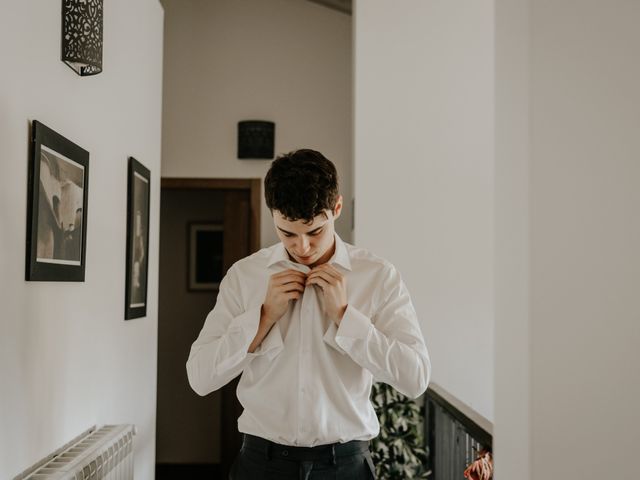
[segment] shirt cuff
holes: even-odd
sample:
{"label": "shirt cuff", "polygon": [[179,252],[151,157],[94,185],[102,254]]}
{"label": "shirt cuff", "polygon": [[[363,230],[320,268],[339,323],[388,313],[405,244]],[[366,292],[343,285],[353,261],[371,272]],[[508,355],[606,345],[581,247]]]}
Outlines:
{"label": "shirt cuff", "polygon": [[361,340],[366,341],[371,334],[373,326],[369,318],[365,315],[350,305],[348,305],[335,335],[335,341],[343,350],[347,350],[353,345],[354,341]]}
{"label": "shirt cuff", "polygon": [[267,335],[253,353],[247,353],[248,356],[252,358],[257,356],[266,355],[271,360],[281,352],[284,348],[282,336],[278,322],[271,329]]}
{"label": "shirt cuff", "polygon": [[348,354],[336,343],[335,337],[338,329],[335,323],[332,321],[329,326],[323,338],[324,342],[326,343],[340,353],[340,354],[344,355]]}
{"label": "shirt cuff", "polygon": [[234,321],[234,327],[242,330],[245,336],[244,351],[247,357],[252,358],[257,356],[266,355],[272,360],[283,348],[283,341],[280,329],[277,323],[273,326],[267,335],[253,353],[246,352],[257,334],[259,326],[261,311],[261,305],[251,309],[239,316]]}

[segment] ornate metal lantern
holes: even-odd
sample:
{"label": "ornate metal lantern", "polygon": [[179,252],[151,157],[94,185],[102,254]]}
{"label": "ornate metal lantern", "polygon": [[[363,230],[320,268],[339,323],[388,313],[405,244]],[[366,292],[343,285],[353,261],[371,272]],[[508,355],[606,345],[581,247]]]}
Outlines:
{"label": "ornate metal lantern", "polygon": [[61,60],[81,76],[95,75],[102,72],[103,26],[103,0],[62,0],[62,27]]}

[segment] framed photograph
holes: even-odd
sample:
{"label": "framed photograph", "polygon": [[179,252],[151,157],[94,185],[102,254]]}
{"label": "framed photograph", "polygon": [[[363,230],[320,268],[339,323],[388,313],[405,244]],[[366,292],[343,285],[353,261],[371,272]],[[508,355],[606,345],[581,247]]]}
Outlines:
{"label": "framed photograph", "polygon": [[194,223],[189,223],[189,245],[188,290],[197,291],[209,291],[218,289],[223,276],[223,242],[224,230],[223,225],[214,223]]}
{"label": "framed photograph", "polygon": [[127,320],[146,316],[147,304],[148,254],[149,244],[150,181],[150,171],[134,158],[129,156],[128,171],[127,229],[126,246],[126,268],[125,319]]}
{"label": "framed photograph", "polygon": [[26,281],[70,281],[83,282],[85,278],[86,239],[89,161],[89,152],[54,131],[35,119],[31,127],[31,135],[28,189],[28,210],[26,246]]}

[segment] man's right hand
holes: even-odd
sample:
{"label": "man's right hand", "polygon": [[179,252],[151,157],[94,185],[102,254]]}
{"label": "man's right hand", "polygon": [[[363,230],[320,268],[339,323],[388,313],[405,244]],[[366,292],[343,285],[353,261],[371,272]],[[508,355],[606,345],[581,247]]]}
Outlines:
{"label": "man's right hand", "polygon": [[289,269],[275,274],[270,277],[270,278],[262,310],[266,320],[271,325],[275,324],[286,312],[290,301],[300,299],[305,289],[306,274],[294,269]]}
{"label": "man's right hand", "polygon": [[299,299],[303,294],[307,275],[297,270],[289,269],[275,274],[270,277],[266,295],[261,310],[259,327],[255,337],[248,348],[248,353],[254,353],[266,336],[274,324],[286,313],[290,301]]}

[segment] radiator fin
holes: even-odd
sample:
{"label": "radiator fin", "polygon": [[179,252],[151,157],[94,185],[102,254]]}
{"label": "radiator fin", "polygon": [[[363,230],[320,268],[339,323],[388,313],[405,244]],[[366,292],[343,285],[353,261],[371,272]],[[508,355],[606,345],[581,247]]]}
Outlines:
{"label": "radiator fin", "polygon": [[106,425],[99,428],[93,427],[55,452],[14,478],[15,480],[133,480],[133,438],[136,428],[132,425]]}

